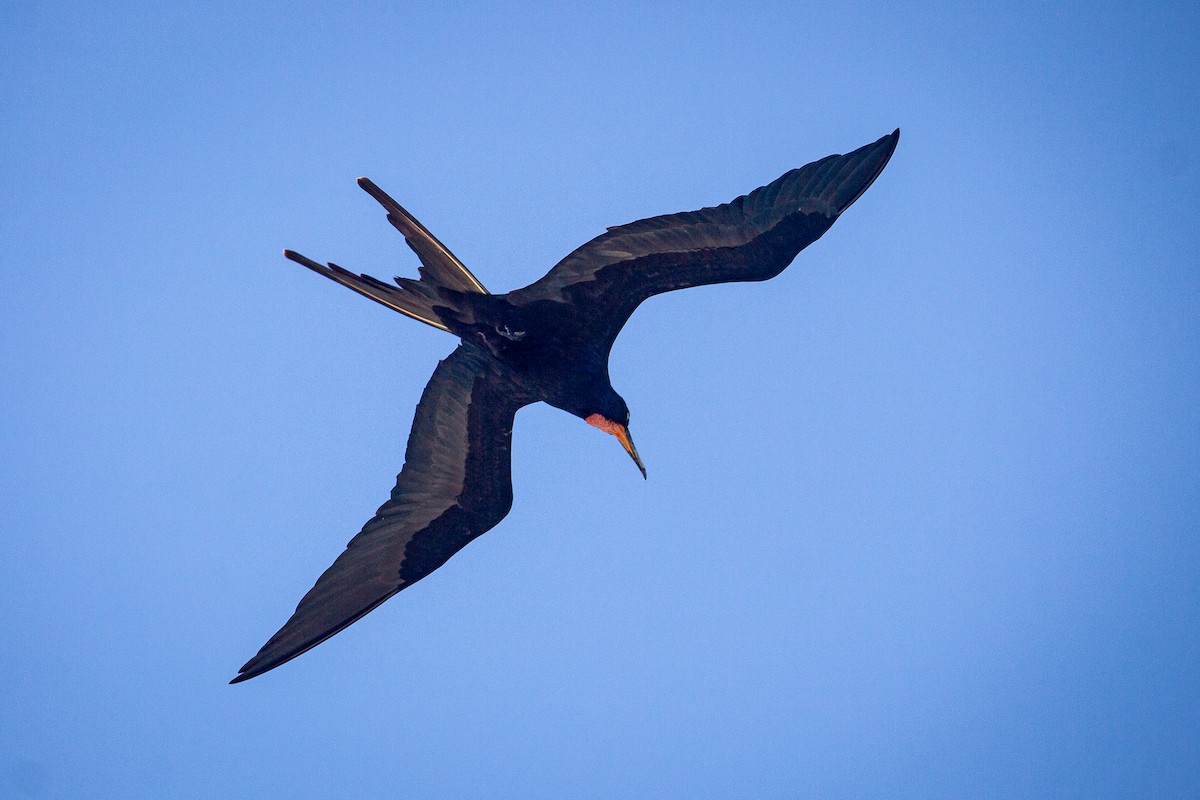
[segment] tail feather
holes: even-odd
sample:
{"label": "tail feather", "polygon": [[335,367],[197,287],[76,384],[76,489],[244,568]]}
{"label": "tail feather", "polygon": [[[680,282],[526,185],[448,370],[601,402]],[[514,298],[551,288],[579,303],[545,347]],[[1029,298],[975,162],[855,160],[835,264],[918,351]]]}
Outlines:
{"label": "tail feather", "polygon": [[414,217],[366,177],[360,177],[357,184],[379,202],[387,212],[387,219],[404,236],[406,241],[420,259],[422,266],[419,271],[423,280],[458,291],[488,294],[487,289],[482,284],[452,252],[435,237]]}
{"label": "tail feather", "polygon": [[[400,313],[445,331],[450,331],[433,309],[437,298],[436,289],[429,286],[421,287],[426,291],[418,291],[402,286],[393,286],[366,275],[358,275],[332,263],[323,265],[291,250],[283,250],[284,257]],[[414,285],[420,282],[411,281]]]}
{"label": "tail feather", "polygon": [[367,178],[359,178],[357,183],[385,208],[388,220],[405,236],[406,241],[421,260],[420,280],[397,278],[395,287],[366,274],[356,274],[333,263],[323,265],[291,250],[284,250],[285,257],[400,313],[445,331],[450,331],[438,310],[448,312],[453,301],[447,299],[471,294],[488,294],[486,289],[459,260],[416,219]]}

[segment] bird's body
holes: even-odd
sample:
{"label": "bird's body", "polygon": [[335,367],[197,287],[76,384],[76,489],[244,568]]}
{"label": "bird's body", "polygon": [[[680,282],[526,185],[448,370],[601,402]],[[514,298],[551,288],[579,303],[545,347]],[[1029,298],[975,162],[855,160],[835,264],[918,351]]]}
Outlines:
{"label": "bird's body", "polygon": [[722,206],[643,220],[612,229],[572,252],[539,281],[503,295],[489,294],[471,272],[411,215],[365,178],[359,184],[378,200],[421,260],[420,280],[397,278],[395,286],[287,251],[287,257],[393,309],[458,336],[462,345],[437,367],[418,405],[401,472],[391,496],[302,600],[291,618],[241,670],[234,683],[261,674],[308,650],[354,622],[400,590],[431,573],[474,538],[498,524],[512,507],[511,439],[514,416],[521,407],[541,400],[616,436],[645,475],[628,431],[629,410],[608,377],[608,355],[619,331],[640,302],[655,294],[709,283],[767,280],[782,271],[802,249],[820,237],[880,174],[898,143],[898,131],[844,156],[831,156],[790,172],[770,184]]}

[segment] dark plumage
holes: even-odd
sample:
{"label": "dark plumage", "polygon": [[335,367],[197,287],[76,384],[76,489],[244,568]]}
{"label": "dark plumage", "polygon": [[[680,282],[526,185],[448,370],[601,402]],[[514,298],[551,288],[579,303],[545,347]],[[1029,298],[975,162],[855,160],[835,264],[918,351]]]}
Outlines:
{"label": "dark plumage", "polygon": [[515,412],[538,400],[561,408],[616,436],[645,474],[628,432],[629,408],[610,384],[607,365],[610,349],[623,325],[641,302],[656,294],[697,285],[770,279],[783,270],[803,248],[817,240],[881,173],[898,143],[899,130],[853,152],[820,159],[729,203],[692,212],[655,217],[612,228],[568,255],[538,281],[503,295],[492,295],[426,228],[365,177],[358,183],[378,201],[421,261],[420,280],[397,278],[395,286],[287,251],[286,257],[397,311],[459,336],[462,343],[434,372],[419,403],[405,453],[405,463],[390,497],[304,597],[289,620],[240,671],[232,682],[243,681],[281,665],[347,627],[400,590],[428,575],[474,538],[500,523],[512,504],[510,449]]}

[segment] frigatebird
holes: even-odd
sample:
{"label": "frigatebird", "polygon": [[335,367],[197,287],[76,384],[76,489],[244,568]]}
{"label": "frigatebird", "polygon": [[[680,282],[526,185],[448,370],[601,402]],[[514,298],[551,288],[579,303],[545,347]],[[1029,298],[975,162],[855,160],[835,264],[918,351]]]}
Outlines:
{"label": "frigatebird", "polygon": [[285,257],[396,311],[460,337],[459,347],[436,367],[417,407],[401,471],[390,496],[303,598],[288,621],[239,672],[231,683],[247,680],[287,662],[343,630],[401,590],[430,574],[476,537],[496,526],[512,508],[511,439],[515,413],[538,400],[561,409],[616,437],[645,477],[645,469],[629,432],[630,410],[609,382],[608,361],[612,345],[629,316],[647,297],[702,284],[768,280],[785,269],[802,249],[820,238],[884,169],[900,138],[898,130],[846,155],[832,155],[795,170],[725,205],[654,217],[614,227],[570,253],[538,281],[506,294],[493,294],[417,220],[367,178],[357,183],[381,204],[420,261],[419,279],[396,278],[393,285],[285,250]]}

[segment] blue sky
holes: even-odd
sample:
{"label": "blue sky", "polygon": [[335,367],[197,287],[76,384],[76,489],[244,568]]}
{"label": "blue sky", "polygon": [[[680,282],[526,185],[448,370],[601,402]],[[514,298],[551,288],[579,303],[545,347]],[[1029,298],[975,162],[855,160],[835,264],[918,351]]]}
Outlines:
{"label": "blue sky", "polygon": [[[8,4],[0,69],[0,365],[0,479],[5,575],[0,590],[0,795],[16,797],[871,797],[1181,797],[1200,793],[1200,160],[1196,147],[1200,15],[1192,4],[802,5],[764,3],[586,7],[220,4],[178,7]],[[900,125],[903,140],[885,174],[833,229],[772,283],[701,288],[648,301],[617,340],[611,370],[650,474],[646,483],[611,439],[544,405],[519,413],[514,446],[515,506],[509,518],[431,577],[301,659],[244,685],[226,685],[390,491],[419,392],[453,341],[283,261],[284,246],[378,276],[415,275],[415,259],[353,179],[365,174],[407,206],[495,291],[523,286],[607,225],[724,202],[813,159],[868,143]]]}

